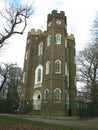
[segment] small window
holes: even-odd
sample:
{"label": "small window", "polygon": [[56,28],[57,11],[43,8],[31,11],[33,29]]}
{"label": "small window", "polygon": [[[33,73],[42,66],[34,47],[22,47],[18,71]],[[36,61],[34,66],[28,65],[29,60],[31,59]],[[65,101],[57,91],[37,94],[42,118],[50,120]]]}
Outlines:
{"label": "small window", "polygon": [[49,90],[47,88],[44,92],[44,100],[46,101],[50,100],[48,99],[49,97]]}
{"label": "small window", "polygon": [[23,83],[25,83],[26,76],[26,72],[24,72],[23,75]]}
{"label": "small window", "polygon": [[28,58],[28,49],[25,54],[25,60],[29,59]]}
{"label": "small window", "polygon": [[51,36],[50,34],[47,38],[47,46],[50,46],[51,42]]}
{"label": "small window", "polygon": [[67,48],[67,40],[65,36],[65,48]]}
{"label": "small window", "polygon": [[67,75],[67,63],[65,61],[65,75]]}
{"label": "small window", "polygon": [[31,40],[27,39],[27,43],[31,42],[29,41]]}
{"label": "small window", "polygon": [[50,68],[50,61],[47,61],[46,64],[46,75],[49,74]]}
{"label": "small window", "polygon": [[56,34],[56,44],[61,44],[61,34]]}
{"label": "small window", "polygon": [[43,43],[41,42],[38,47],[38,55],[41,55],[43,52]]}
{"label": "small window", "polygon": [[58,103],[61,101],[61,90],[58,88],[54,90],[54,100],[57,104]]}
{"label": "small window", "polygon": [[61,73],[61,61],[60,60],[56,60],[55,63],[55,73]]}

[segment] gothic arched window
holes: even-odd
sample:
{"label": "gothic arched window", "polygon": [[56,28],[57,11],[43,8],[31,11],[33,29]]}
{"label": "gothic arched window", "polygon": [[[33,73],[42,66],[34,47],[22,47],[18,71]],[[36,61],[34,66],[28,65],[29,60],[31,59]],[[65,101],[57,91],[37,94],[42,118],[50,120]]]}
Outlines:
{"label": "gothic arched window", "polygon": [[55,63],[55,73],[61,73],[61,61],[60,60],[56,60]]}
{"label": "gothic arched window", "polygon": [[49,90],[47,88],[44,92],[44,100],[46,101],[50,100],[48,99],[49,97]]}
{"label": "gothic arched window", "polygon": [[41,42],[38,47],[38,55],[41,55],[43,52],[43,43]]}
{"label": "gothic arched window", "polygon": [[56,44],[61,44],[61,34],[56,34]]}
{"label": "gothic arched window", "polygon": [[37,82],[40,82],[41,80],[41,69],[39,67],[37,77]]}
{"label": "gothic arched window", "polygon": [[38,65],[35,71],[35,84],[37,84],[42,83],[43,73],[43,66],[42,65]]}
{"label": "gothic arched window", "polygon": [[46,64],[46,74],[49,74],[50,68],[50,61],[47,61]]}
{"label": "gothic arched window", "polygon": [[54,100],[57,104],[58,103],[61,101],[61,90],[58,88],[57,87],[54,91]]}
{"label": "gothic arched window", "polygon": [[50,34],[47,38],[47,46],[50,46],[51,42],[51,36]]}

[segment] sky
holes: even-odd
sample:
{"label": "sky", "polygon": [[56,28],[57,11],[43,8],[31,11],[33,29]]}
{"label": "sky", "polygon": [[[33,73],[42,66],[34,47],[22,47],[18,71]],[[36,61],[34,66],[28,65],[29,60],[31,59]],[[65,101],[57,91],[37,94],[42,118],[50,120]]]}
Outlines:
{"label": "sky", "polygon": [[[30,31],[33,28],[37,29],[41,29],[44,31],[46,30],[47,16],[53,10],[64,11],[66,16],[67,16],[67,28],[68,34],[74,34],[75,38],[76,46],[76,52],[77,52],[85,47],[88,41],[89,37],[90,30],[93,23],[94,19],[96,15],[96,11],[98,11],[98,0],[34,0],[34,6],[35,10],[35,11],[32,17],[29,19],[27,28],[25,31],[23,35],[16,35],[7,40],[8,44],[7,44],[1,49],[0,50],[0,62],[7,63],[14,63],[16,62],[19,66],[23,68],[25,51],[27,35],[29,30]],[[9,0],[0,0],[0,8],[1,12],[3,8],[5,6],[7,6],[7,1]],[[29,2],[30,4],[33,0],[13,0],[20,3],[24,3]],[[1,23],[3,22],[3,19],[0,19],[0,23]],[[0,28],[1,28],[1,24],[0,24]]]}

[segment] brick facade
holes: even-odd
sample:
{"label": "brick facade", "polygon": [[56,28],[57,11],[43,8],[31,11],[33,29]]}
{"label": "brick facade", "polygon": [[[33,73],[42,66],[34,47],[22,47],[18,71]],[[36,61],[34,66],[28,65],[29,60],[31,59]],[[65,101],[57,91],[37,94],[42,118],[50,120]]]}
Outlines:
{"label": "brick facade", "polygon": [[[23,78],[22,95],[22,99],[28,101],[26,102],[31,101],[32,107],[32,112],[35,111],[41,111],[42,115],[46,113],[46,109],[48,111],[47,113],[51,112],[51,114],[59,114],[63,116],[67,115],[67,113],[68,109],[72,109],[72,114],[74,115],[75,114],[76,106],[76,84],[75,80],[76,76],[75,55],[75,39],[73,34],[69,35],[67,33],[67,19],[64,12],[62,10],[59,14],[56,10],[53,10],[52,13],[47,16],[47,31],[43,32],[41,30],[37,30],[31,29],[28,33],[26,49],[24,63]],[[49,40],[49,43],[47,43],[48,41]],[[48,38],[49,35],[49,39]]]}

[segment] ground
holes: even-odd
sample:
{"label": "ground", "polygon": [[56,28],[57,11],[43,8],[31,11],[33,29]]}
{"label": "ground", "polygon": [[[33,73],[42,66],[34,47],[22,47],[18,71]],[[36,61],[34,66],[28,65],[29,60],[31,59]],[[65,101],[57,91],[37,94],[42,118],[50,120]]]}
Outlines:
{"label": "ground", "polygon": [[[32,124],[28,124],[16,123],[0,123],[0,130],[42,130],[40,127],[31,125]],[[49,128],[43,128],[43,129],[43,130],[53,130]]]}
{"label": "ground", "polygon": [[[98,117],[95,118],[82,120],[78,119],[78,117],[66,117],[62,118],[64,117],[61,118],[59,117],[55,119],[54,117],[52,118],[53,117],[49,118],[50,119],[44,117],[38,116],[34,117],[36,116],[25,115],[21,115],[5,114],[0,114],[0,116],[7,117],[12,117],[16,119],[18,119],[18,123],[14,122],[9,124],[8,122],[6,123],[1,123],[0,121],[0,130],[57,130],[58,127],[58,130],[69,130],[71,129],[69,127],[71,127],[72,128],[77,128],[72,130],[77,130],[79,127],[79,129],[88,130],[98,130]],[[26,124],[26,123],[24,124],[19,122],[19,119],[22,119],[28,121],[34,122],[35,123],[33,124]],[[42,127],[41,128],[41,124],[43,126],[43,124],[42,124],[43,122],[48,124],[48,127]],[[50,126],[53,124],[55,124],[56,128],[54,129]],[[61,128],[61,125],[64,126],[64,129]],[[38,122],[41,122],[40,126],[39,124],[38,126],[39,123]],[[36,122],[38,123],[36,124],[35,124]],[[57,126],[60,125],[60,127]],[[5,119],[4,120],[5,122]],[[67,126],[68,126],[70,126],[68,127]]]}

